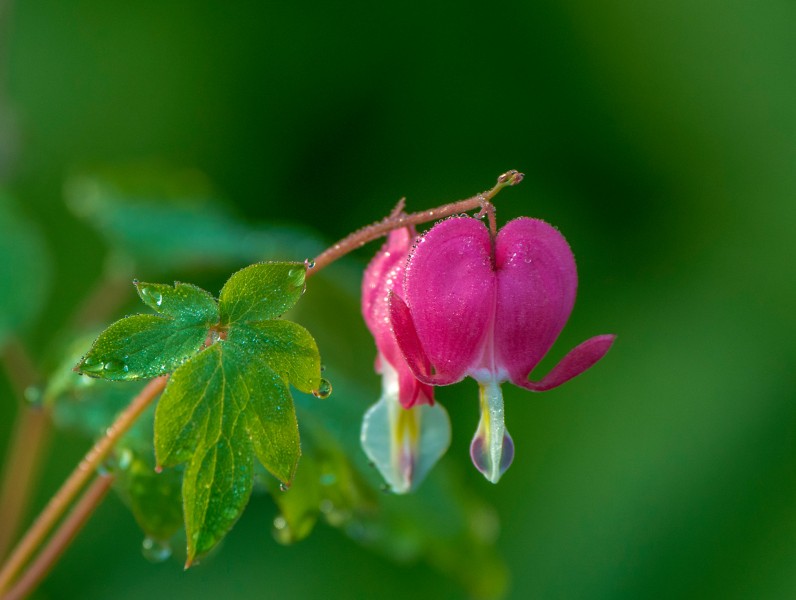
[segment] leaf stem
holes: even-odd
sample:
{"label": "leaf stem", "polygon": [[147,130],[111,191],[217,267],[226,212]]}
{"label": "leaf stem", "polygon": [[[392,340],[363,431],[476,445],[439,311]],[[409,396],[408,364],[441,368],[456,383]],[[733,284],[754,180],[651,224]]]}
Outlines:
{"label": "leaf stem", "polygon": [[95,479],[37,557],[15,585],[9,591],[3,600],[22,600],[33,591],[49,572],[77,535],[104,498],[112,485],[115,477],[111,474],[105,473]]}
{"label": "leaf stem", "polygon": [[39,375],[25,347],[18,338],[12,337],[7,340],[0,353],[2,361],[17,398],[18,411],[2,473],[3,477],[0,486],[0,522],[3,526],[0,530],[0,559],[5,556],[10,545],[13,541],[27,505],[27,501],[38,475],[41,460],[44,455],[49,435],[49,411],[40,406],[25,402],[27,391],[39,382]]}
{"label": "leaf stem", "polygon": [[132,401],[107,430],[105,435],[92,447],[47,505],[19,543],[0,572],[0,593],[7,589],[9,585],[69,506],[83,487],[94,474],[97,468],[111,451],[116,443],[130,428],[140,415],[165,388],[168,377],[164,376],[151,380],[147,385]]}
{"label": "leaf stem", "polygon": [[6,556],[8,550],[14,539],[21,521],[24,517],[28,499],[38,477],[39,467],[48,446],[50,427],[49,410],[40,406],[27,406],[22,408],[16,420],[3,474],[2,486],[0,488],[0,523],[4,524],[0,530],[0,559]]}
{"label": "leaf stem", "polygon": [[[308,271],[307,276],[315,273],[350,252],[373,240],[380,238],[395,229],[427,222],[444,218],[481,207],[483,209],[499,192],[504,187],[516,185],[522,180],[524,174],[511,170],[501,175],[493,188],[470,198],[444,205],[440,207],[424,211],[408,214],[394,211],[391,215],[378,222],[360,229],[341,240],[314,259],[314,267]],[[491,214],[490,226],[493,226],[494,213],[486,213]]]}

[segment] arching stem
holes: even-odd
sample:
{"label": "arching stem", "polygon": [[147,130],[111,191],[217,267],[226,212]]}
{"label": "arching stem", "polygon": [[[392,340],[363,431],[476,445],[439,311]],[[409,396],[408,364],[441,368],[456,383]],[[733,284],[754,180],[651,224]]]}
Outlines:
{"label": "arching stem", "polygon": [[[379,238],[398,228],[420,224],[441,219],[478,208],[484,209],[491,201],[504,187],[516,185],[522,180],[524,174],[511,170],[498,177],[497,182],[490,190],[467,199],[447,204],[437,208],[409,214],[403,214],[395,212],[381,221],[360,229],[341,240],[315,258],[314,263],[314,269],[308,270],[308,276],[316,272],[366,243]],[[494,228],[494,209],[491,213],[487,210],[490,220],[490,229]]]}

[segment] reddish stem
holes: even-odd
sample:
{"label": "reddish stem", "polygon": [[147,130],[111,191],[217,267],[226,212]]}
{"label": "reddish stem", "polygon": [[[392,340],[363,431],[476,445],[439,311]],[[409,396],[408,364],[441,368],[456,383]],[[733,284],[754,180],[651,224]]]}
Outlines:
{"label": "reddish stem", "polygon": [[[441,207],[410,214],[393,213],[381,221],[360,229],[340,241],[319,255],[314,261],[315,267],[308,271],[308,275],[315,273],[348,253],[370,241],[380,238],[395,229],[441,219],[456,214],[484,207],[495,197],[503,187],[516,185],[522,180],[523,174],[513,170],[501,175],[492,189],[467,199],[445,205]],[[490,217],[490,228],[494,227],[494,212]]]}
{"label": "reddish stem", "polygon": [[130,428],[141,414],[164,389],[168,378],[164,376],[152,380],[147,385],[108,429],[105,434],[90,450],[58,491],[52,498],[17,546],[0,573],[0,593],[6,590],[18,573],[76,497],[117,442]]}
{"label": "reddish stem", "polygon": [[3,599],[6,600],[22,600],[33,591],[49,572],[80,531],[90,517],[102,501],[109,490],[114,480],[114,476],[110,474],[103,474],[96,478],[77,503],[47,544],[18,581]]}

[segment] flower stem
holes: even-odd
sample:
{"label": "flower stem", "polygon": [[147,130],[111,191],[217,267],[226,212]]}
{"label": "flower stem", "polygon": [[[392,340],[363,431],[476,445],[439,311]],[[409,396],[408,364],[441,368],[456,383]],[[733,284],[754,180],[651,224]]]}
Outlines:
{"label": "flower stem", "polygon": [[30,404],[25,401],[27,390],[32,390],[39,380],[38,373],[24,345],[16,338],[12,337],[5,344],[0,355],[17,398],[18,411],[2,474],[3,478],[0,484],[0,523],[4,524],[0,530],[0,560],[5,556],[17,532],[20,522],[23,518],[30,494],[38,477],[39,468],[46,449],[49,436],[49,411],[40,405]]}
{"label": "flower stem", "polygon": [[110,474],[102,474],[95,479],[83,495],[41,552],[15,585],[9,591],[3,600],[21,600],[29,595],[49,572],[80,531],[90,517],[102,501],[109,490],[114,480],[114,476]]}
{"label": "flower stem", "polygon": [[[377,239],[398,228],[415,225],[448,217],[452,215],[483,207],[491,201],[504,187],[516,185],[522,180],[524,175],[512,169],[498,177],[497,183],[489,190],[467,199],[455,202],[433,209],[409,214],[393,213],[381,221],[360,229],[341,240],[314,259],[314,268],[309,270],[307,275],[317,272],[331,263],[368,242]],[[493,211],[490,217],[490,228],[494,217]]]}
{"label": "flower stem", "polygon": [[164,376],[152,380],[133,400],[106,431],[105,435],[92,447],[62,486],[52,498],[17,546],[0,572],[0,593],[6,590],[36,549],[73,501],[77,495],[94,474],[97,468],[107,456],[117,442],[130,428],[141,414],[164,389],[168,378]]}
{"label": "flower stem", "polygon": [[13,541],[20,523],[24,518],[28,499],[38,477],[39,467],[48,446],[50,424],[49,411],[41,406],[25,406],[16,420],[0,488],[0,523],[4,524],[0,530],[0,559],[4,557]]}

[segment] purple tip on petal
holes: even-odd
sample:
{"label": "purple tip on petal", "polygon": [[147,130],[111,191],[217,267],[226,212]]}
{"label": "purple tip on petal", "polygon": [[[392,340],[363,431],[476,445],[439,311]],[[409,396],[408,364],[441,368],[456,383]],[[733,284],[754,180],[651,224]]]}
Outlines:
{"label": "purple tip on petal", "polygon": [[502,449],[497,478],[492,479],[491,474],[493,470],[487,445],[483,436],[476,435],[471,442],[470,451],[471,460],[476,468],[488,479],[496,484],[500,477],[506,472],[513,461],[514,455],[514,445],[513,440],[507,431],[505,431],[503,437]]}

